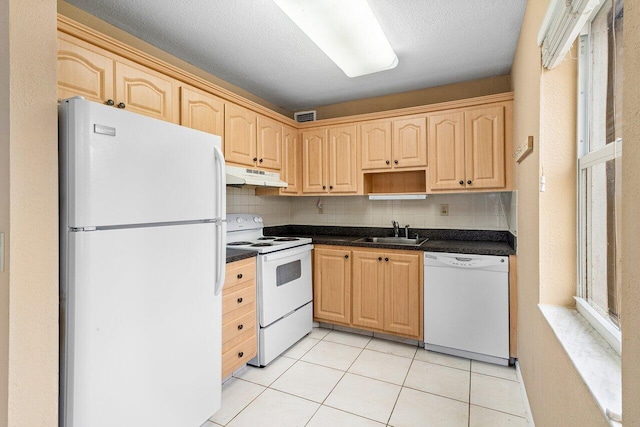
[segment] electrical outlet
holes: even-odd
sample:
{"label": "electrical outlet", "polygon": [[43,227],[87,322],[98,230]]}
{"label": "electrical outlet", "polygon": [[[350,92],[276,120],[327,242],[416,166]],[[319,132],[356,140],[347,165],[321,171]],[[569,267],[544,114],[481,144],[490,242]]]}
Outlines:
{"label": "electrical outlet", "polygon": [[440,215],[443,216],[448,216],[449,212],[449,208],[448,204],[441,204],[440,207]]}

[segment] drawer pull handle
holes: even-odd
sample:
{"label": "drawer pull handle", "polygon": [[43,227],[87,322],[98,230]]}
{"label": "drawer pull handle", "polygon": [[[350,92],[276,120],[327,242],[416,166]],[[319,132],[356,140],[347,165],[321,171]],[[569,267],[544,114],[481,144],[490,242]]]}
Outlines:
{"label": "drawer pull handle", "polygon": [[242,303],[243,302],[243,298],[241,297],[237,299],[237,303]]}
{"label": "drawer pull handle", "polygon": [[382,261],[382,257],[378,257],[378,261]]}
{"label": "drawer pull handle", "polygon": [[123,109],[127,106],[122,102],[120,102],[119,104],[118,102],[117,108],[122,109]]}
{"label": "drawer pull handle", "polygon": [[385,257],[385,261],[387,261],[388,263],[389,259],[388,257],[387,257]]}
{"label": "drawer pull handle", "polygon": [[243,275],[243,273],[242,275],[241,273],[237,275],[238,280],[239,279],[242,279]]}
{"label": "drawer pull handle", "polygon": [[241,358],[245,355],[244,354],[243,352],[239,352],[238,355],[239,358]]}
{"label": "drawer pull handle", "polygon": [[243,324],[241,324],[237,326],[238,330],[242,330],[243,328]]}

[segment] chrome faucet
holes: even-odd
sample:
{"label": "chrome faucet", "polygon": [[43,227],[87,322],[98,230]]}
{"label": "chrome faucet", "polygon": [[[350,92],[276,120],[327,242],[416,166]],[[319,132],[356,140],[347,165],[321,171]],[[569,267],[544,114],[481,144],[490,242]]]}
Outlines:
{"label": "chrome faucet", "polygon": [[409,239],[409,229],[410,225],[406,224],[404,228],[405,228],[405,238],[408,239]]}
{"label": "chrome faucet", "polygon": [[393,220],[392,219],[392,223],[394,231],[394,237],[399,237],[399,223],[397,221]]}

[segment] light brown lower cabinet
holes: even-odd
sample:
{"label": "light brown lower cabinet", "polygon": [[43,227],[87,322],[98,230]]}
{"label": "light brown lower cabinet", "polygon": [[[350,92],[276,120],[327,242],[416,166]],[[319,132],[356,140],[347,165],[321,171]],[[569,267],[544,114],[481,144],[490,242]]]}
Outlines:
{"label": "light brown lower cabinet", "polygon": [[320,249],[317,245],[314,250],[313,264],[314,290],[314,318],[317,320],[346,325],[350,325],[351,314],[350,309],[351,305],[350,300],[351,269],[350,250],[336,246]]}
{"label": "light brown lower cabinet", "polygon": [[422,252],[417,251],[383,250],[363,248],[315,245],[314,254],[314,316],[316,321],[339,324],[421,340],[423,303],[422,296]]}
{"label": "light brown lower cabinet", "polygon": [[226,279],[222,294],[223,298],[222,305],[222,379],[228,376],[243,365],[257,355],[257,328],[256,305],[256,268],[255,257],[231,263],[226,265]]}

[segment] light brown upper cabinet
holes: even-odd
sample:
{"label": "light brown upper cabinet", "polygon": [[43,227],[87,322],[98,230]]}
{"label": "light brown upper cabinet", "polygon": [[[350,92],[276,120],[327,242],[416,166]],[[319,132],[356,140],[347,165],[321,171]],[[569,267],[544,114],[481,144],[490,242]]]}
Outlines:
{"label": "light brown upper cabinet", "polygon": [[351,125],[304,131],[302,135],[303,157],[303,194],[321,194],[325,193],[334,194],[354,194],[358,192],[357,148],[356,137],[356,125]]}
{"label": "light brown upper cabinet", "polygon": [[427,166],[427,137],[425,116],[408,116],[384,121],[366,122],[359,125],[359,134],[362,157],[361,166],[363,170],[386,169],[417,168]]}
{"label": "light brown upper cabinet", "polygon": [[281,174],[281,179],[287,183],[288,187],[281,189],[281,192],[285,194],[299,194],[302,188],[301,184],[302,176],[301,172],[302,168],[302,160],[301,156],[302,152],[298,130],[287,126],[283,126],[283,142],[282,146],[283,152],[283,162]]}
{"label": "light brown upper cabinet", "polygon": [[489,106],[428,115],[430,171],[430,187],[432,191],[447,190],[499,189],[506,187],[505,158],[505,104],[498,104]]}
{"label": "light brown upper cabinet", "polygon": [[210,94],[188,86],[181,86],[180,90],[181,100],[180,107],[181,124],[188,127],[224,137],[224,101]]}
{"label": "light brown upper cabinet", "polygon": [[248,109],[229,103],[225,106],[225,157],[228,163],[277,170],[281,170],[282,144],[282,124],[278,122],[262,116]]}
{"label": "light brown upper cabinet", "polygon": [[89,100],[104,103],[159,119],[178,123],[179,107],[177,101],[178,81],[143,66],[122,58],[63,33],[58,34],[58,59],[57,64],[58,86],[58,97],[62,99],[74,96],[82,96]]}
{"label": "light brown upper cabinet", "polygon": [[58,33],[57,71],[58,85],[58,99],[64,99],[76,96],[82,96],[88,100],[105,103],[109,100],[113,101],[114,95],[114,56],[108,52],[63,33]]}
{"label": "light brown upper cabinet", "polygon": [[257,134],[256,130],[257,122],[257,114],[252,111],[234,104],[228,104],[225,109],[225,135],[224,154],[227,162],[250,166],[255,166],[257,161],[256,148]]}
{"label": "light brown upper cabinet", "polygon": [[258,115],[257,120],[257,148],[258,166],[270,169],[280,170],[282,165],[282,154],[283,128],[282,124],[274,120]]}
{"label": "light brown upper cabinet", "polygon": [[118,108],[125,108],[130,111],[167,121],[179,123],[178,82],[171,78],[141,65],[120,58],[115,65],[115,103]]}

